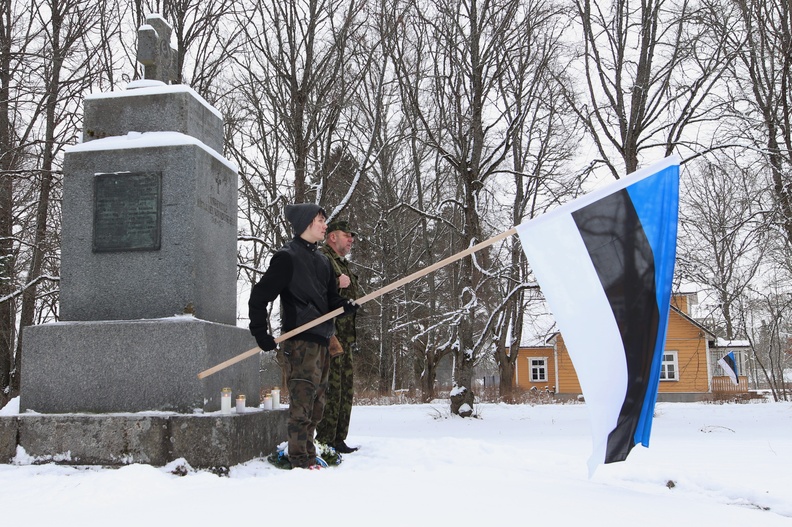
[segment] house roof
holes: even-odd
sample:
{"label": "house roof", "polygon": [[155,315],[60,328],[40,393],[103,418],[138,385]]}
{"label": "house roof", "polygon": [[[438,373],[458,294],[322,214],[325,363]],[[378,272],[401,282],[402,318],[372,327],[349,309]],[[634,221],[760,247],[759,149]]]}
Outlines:
{"label": "house roof", "polygon": [[716,338],[715,334],[688,315],[673,305],[671,305],[671,310],[675,312],[683,318],[698,328],[702,331],[707,335],[707,340],[711,340]]}
{"label": "house roof", "polygon": [[715,342],[715,346],[719,348],[749,348],[751,343],[747,340],[728,340],[720,338],[717,338]]}

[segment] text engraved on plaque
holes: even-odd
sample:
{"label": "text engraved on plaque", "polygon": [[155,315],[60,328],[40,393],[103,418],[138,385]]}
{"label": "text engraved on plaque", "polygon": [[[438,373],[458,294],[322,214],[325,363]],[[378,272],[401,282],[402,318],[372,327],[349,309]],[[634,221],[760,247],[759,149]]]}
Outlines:
{"label": "text engraved on plaque", "polygon": [[94,181],[94,213],[93,252],[101,252],[160,250],[161,241],[161,172],[136,173],[124,172],[116,173],[96,174]]}

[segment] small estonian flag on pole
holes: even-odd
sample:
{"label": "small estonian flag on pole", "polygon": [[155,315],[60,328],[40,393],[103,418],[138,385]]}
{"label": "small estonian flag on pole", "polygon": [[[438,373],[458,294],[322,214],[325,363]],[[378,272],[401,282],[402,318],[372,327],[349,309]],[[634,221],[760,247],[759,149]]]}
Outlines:
{"label": "small estonian flag on pole", "polygon": [[718,360],[718,363],[724,371],[726,375],[728,375],[734,385],[739,385],[738,376],[739,374],[733,352],[728,352],[725,356]]}

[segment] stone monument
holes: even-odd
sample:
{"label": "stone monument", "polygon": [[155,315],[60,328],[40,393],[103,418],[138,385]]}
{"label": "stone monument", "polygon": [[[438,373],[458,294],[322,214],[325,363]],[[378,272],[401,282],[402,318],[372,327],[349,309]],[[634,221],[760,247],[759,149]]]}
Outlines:
{"label": "stone monument", "polygon": [[[60,321],[26,328],[23,335],[24,365],[21,382],[20,410],[46,414],[165,412],[199,416],[219,411],[221,390],[229,386],[235,395],[246,394],[248,407],[258,406],[261,385],[258,361],[250,358],[202,380],[196,374],[256,346],[247,329],[236,326],[237,168],[222,156],[223,124],[221,114],[187,86],[165,84],[174,79],[168,25],[155,14],[141,29],[141,52],[147,73],[158,77],[132,83],[126,91],[91,95],[85,98],[83,143],[67,149],[64,160]],[[131,430],[181,430],[181,440],[172,434],[162,440],[169,445],[200,442],[200,437],[183,438],[190,432],[204,430],[216,440],[217,428],[232,425],[172,420],[164,425],[131,425]],[[285,438],[285,412],[259,412],[279,415],[265,422],[272,433],[264,443]],[[241,436],[260,437],[259,431],[242,432],[228,427],[229,441],[240,441]],[[140,452],[137,459],[162,459],[162,455]],[[256,439],[250,450],[273,448]],[[210,447],[198,465],[218,454]],[[88,433],[78,426],[78,436]],[[121,435],[129,436],[130,425]]]}

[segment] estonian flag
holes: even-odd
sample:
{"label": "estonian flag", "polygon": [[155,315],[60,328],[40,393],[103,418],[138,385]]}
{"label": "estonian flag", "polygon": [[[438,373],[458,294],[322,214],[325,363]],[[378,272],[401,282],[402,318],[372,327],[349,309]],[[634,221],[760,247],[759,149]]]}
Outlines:
{"label": "estonian flag", "polygon": [[738,370],[734,356],[733,352],[728,352],[725,356],[718,360],[718,363],[724,371],[730,378],[734,385],[739,385],[738,374],[739,376]]}
{"label": "estonian flag", "polygon": [[599,463],[623,461],[636,443],[648,446],[667,327],[676,252],[679,182],[679,157],[674,156],[517,226],[523,248],[564,340],[575,368],[590,414],[594,449],[588,464],[591,474]]}

